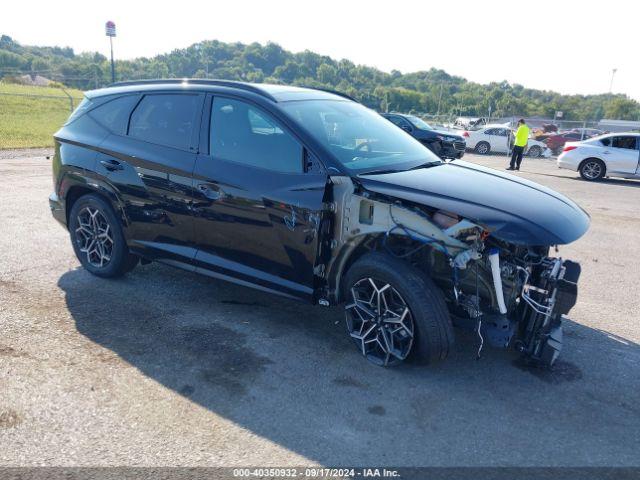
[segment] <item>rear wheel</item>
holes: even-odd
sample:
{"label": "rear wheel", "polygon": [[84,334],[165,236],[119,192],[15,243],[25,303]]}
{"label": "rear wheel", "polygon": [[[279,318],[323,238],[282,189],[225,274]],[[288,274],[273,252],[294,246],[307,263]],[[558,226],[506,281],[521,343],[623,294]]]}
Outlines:
{"label": "rear wheel", "polygon": [[442,293],[429,278],[413,266],[387,254],[371,253],[364,256],[349,269],[345,279],[346,315],[347,330],[361,354],[378,366],[392,366],[411,359],[419,363],[428,363],[446,358],[453,343],[453,331],[448,311]]}
{"label": "rear wheel", "polygon": [[482,141],[484,142],[479,142],[475,147],[475,152],[479,154],[484,155],[488,154],[490,151],[490,144],[487,142]]}
{"label": "rear wheel", "polygon": [[599,180],[603,178],[606,172],[606,168],[605,164],[601,160],[592,158],[583,161],[579,168],[579,172],[582,178],[588,181],[595,181]]}
{"label": "rear wheel", "polygon": [[140,258],[130,253],[125,241],[120,223],[109,204],[103,199],[96,195],[91,194],[80,197],[73,205],[69,217],[69,230],[74,251],[82,266],[92,274],[102,277],[118,277],[131,270],[137,265]]}

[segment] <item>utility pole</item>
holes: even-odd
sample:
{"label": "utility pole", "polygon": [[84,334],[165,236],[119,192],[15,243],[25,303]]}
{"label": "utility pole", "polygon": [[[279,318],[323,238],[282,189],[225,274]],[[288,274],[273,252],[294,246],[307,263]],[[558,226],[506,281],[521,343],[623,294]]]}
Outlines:
{"label": "utility pole", "polygon": [[615,73],[616,75],[617,69],[617,68],[613,68],[612,70],[610,84],[609,91],[610,95],[612,93],[612,89]]}
{"label": "utility pole", "polygon": [[111,73],[112,83],[115,83],[115,70],[113,50],[113,39],[116,35],[116,24],[112,21],[107,21],[105,25],[105,31],[110,40],[111,65]]}
{"label": "utility pole", "polygon": [[436,116],[439,116],[440,110],[441,102],[443,91],[443,84],[441,81],[440,86],[440,90],[438,103],[437,108],[437,112]]}

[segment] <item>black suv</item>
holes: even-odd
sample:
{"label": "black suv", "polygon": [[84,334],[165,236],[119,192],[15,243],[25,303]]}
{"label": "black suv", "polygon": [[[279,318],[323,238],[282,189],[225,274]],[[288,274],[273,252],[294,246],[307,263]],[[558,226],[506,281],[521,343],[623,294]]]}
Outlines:
{"label": "black suv", "polygon": [[452,322],[477,332],[480,345],[513,346],[533,361],[552,364],[561,348],[560,319],[576,301],[577,264],[548,256],[549,246],[572,242],[585,233],[590,218],[571,200],[534,183],[465,162],[443,163],[428,149],[371,110],[341,94],[303,88],[206,80],[165,80],[122,84],[90,92],[55,137],[54,190],[49,199],[53,216],[67,228],[77,257],[86,270],[99,277],[118,277],[144,262],[155,261],[322,306],[345,303],[347,330],[360,352],[377,365],[391,365],[411,358],[424,362],[445,358],[453,342]]}
{"label": "black suv", "polygon": [[463,157],[466,147],[466,141],[462,136],[446,131],[437,130],[423,120],[413,115],[408,115],[396,113],[384,113],[381,115],[407,132],[427,147],[442,159],[459,159]]}

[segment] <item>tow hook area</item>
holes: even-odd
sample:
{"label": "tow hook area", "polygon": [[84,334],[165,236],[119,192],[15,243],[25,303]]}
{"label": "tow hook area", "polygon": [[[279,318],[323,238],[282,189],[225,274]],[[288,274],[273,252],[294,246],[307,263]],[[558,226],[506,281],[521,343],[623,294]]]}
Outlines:
{"label": "tow hook area", "polygon": [[509,345],[516,331],[517,322],[510,320],[505,314],[484,314],[482,320],[481,333],[491,347],[502,348],[507,348]]}

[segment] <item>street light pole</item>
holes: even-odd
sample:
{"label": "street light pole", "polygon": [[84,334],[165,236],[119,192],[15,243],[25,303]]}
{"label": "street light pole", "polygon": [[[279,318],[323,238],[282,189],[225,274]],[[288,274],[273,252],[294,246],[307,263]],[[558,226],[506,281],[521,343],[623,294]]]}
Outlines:
{"label": "street light pole", "polygon": [[114,64],[113,45],[113,38],[114,37],[110,36],[110,42],[111,62],[111,75],[112,83],[115,83],[115,68]]}
{"label": "street light pole", "polygon": [[115,83],[115,68],[113,50],[113,39],[116,35],[116,24],[112,21],[107,21],[105,25],[105,30],[106,34],[110,39],[111,64],[111,75],[112,83]]}
{"label": "street light pole", "polygon": [[612,93],[612,89],[615,73],[616,75],[617,69],[617,68],[613,68],[612,71],[610,83],[609,93],[611,94]]}

